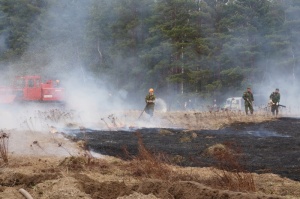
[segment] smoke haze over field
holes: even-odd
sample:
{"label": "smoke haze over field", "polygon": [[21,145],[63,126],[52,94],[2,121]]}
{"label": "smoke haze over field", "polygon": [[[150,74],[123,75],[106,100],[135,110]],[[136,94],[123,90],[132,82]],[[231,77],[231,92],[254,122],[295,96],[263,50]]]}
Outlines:
{"label": "smoke haze over field", "polygon": [[[26,67],[26,73],[33,72],[52,79],[56,78],[60,79],[63,87],[65,87],[67,94],[68,105],[72,108],[105,112],[110,111],[124,109],[133,108],[142,110],[144,105],[144,96],[148,91],[144,92],[142,97],[129,94],[126,88],[116,87],[118,79],[126,75],[126,71],[130,70],[127,65],[133,60],[129,56],[127,60],[120,60],[116,54],[114,62],[109,67],[114,68],[118,68],[120,77],[116,78],[107,74],[90,72],[89,67],[85,63],[86,55],[85,53],[88,40],[87,32],[92,5],[96,1],[88,0],[86,1],[74,1],[71,3],[68,1],[56,1],[42,17],[38,22],[43,29],[47,29],[49,31],[43,31],[44,35],[42,35],[31,44],[27,55],[35,58],[29,61],[34,65]],[[51,43],[45,43],[44,41],[51,41]],[[99,57],[91,57],[91,59],[95,59]],[[134,79],[128,79],[128,81],[134,81]],[[41,54],[31,54],[38,52]],[[38,67],[33,67],[38,63]],[[35,27],[39,27],[38,23]]]}
{"label": "smoke haze over field", "polygon": [[[33,25],[32,34],[36,31],[41,31],[42,35],[31,42],[29,48],[20,59],[10,63],[5,63],[8,65],[7,70],[4,76],[8,78],[1,78],[3,85],[9,86],[8,84],[15,75],[41,75],[44,82],[49,79],[59,79],[62,87],[64,87],[66,92],[67,108],[75,110],[81,115],[70,122],[86,123],[93,121],[101,122],[100,118],[106,116],[114,111],[122,109],[128,109],[129,100],[127,100],[127,90],[115,89],[106,82],[104,78],[96,77],[86,71],[86,67],[82,59],[82,52],[85,46],[84,42],[86,37],[87,20],[90,14],[91,0],[71,2],[65,1],[58,1],[50,3],[52,5]],[[45,110],[41,107],[34,106],[30,107],[22,108],[21,111],[12,112],[8,109],[1,112],[1,115],[6,115],[5,120],[1,120],[0,124],[1,128],[20,128],[31,131],[38,130],[48,130],[47,125],[52,125],[36,112],[40,109]],[[1,34],[0,41],[1,46],[0,51],[5,47],[4,42],[5,37]],[[18,112],[19,118],[15,117]],[[64,30],[72,30],[67,32]]]}
{"label": "smoke haze over field", "polygon": [[[109,67],[117,69],[118,75],[107,73],[91,72],[89,66],[85,62],[89,36],[87,32],[93,6],[96,5],[94,0],[78,1],[53,1],[47,11],[40,16],[33,24],[29,35],[40,35],[30,44],[28,49],[21,58],[15,62],[6,63],[8,67],[5,73],[5,77],[1,78],[2,84],[7,79],[15,75],[30,75],[34,74],[41,75],[45,81],[48,79],[60,79],[62,87],[66,89],[68,108],[78,110],[81,114],[81,119],[85,122],[96,120],[118,111],[133,109],[142,111],[145,105],[144,100],[147,90],[143,91],[134,88],[140,87],[143,82],[143,77],[127,77],[127,71],[137,70],[144,70],[131,67],[134,65],[139,66],[138,59],[130,57],[124,60],[116,53],[113,61]],[[263,82],[254,82],[253,78],[246,81],[244,90],[249,84],[255,94],[262,95],[265,99],[265,105],[268,101],[269,95],[278,87],[282,95],[281,99],[281,103],[288,106],[292,106],[297,105],[297,100],[299,97],[299,63],[290,63],[283,66],[291,66],[286,71],[284,67],[279,70],[272,70],[272,66],[277,66],[287,58],[295,56],[299,54],[299,47],[295,46],[291,46],[291,51],[285,54],[286,57],[281,56],[277,57],[267,57],[260,63],[263,78]],[[212,105],[212,100],[199,97],[181,95],[170,86],[161,85],[155,80],[160,79],[160,74],[150,73],[145,75],[150,79],[153,78],[153,85],[148,86],[154,87],[157,97],[160,98],[164,112],[167,107],[173,110],[183,109],[183,103],[191,98],[195,103],[194,110],[204,110],[207,104]],[[227,97],[236,96],[242,96],[243,90],[233,90],[218,97],[218,104],[220,105],[225,101]],[[227,46],[228,56],[235,56],[238,46]],[[90,57],[89,59],[99,60],[103,51],[97,42],[95,48],[100,57]],[[0,52],[6,48],[4,40],[7,35],[0,35]],[[138,25],[135,29],[139,39],[143,36],[143,27]],[[123,17],[120,10],[120,16],[108,17],[111,21],[105,22],[108,24],[115,20]],[[117,82],[121,79],[126,79],[131,83],[125,86]],[[100,45],[108,41],[99,41]],[[150,8],[146,8],[142,11],[146,12]],[[9,124],[9,122],[3,122],[2,125]],[[241,57],[235,57],[238,62]],[[293,38],[298,41],[298,36]],[[41,34],[33,34],[37,32],[41,32]],[[94,27],[100,24],[93,24]],[[257,37],[258,41],[262,37]],[[244,42],[248,39],[244,37]]]}
{"label": "smoke haze over field", "polygon": [[[41,75],[44,82],[49,79],[59,79],[61,86],[65,88],[67,105],[66,109],[60,110],[47,108],[42,105],[29,105],[25,107],[6,107],[0,110],[0,129],[15,129],[19,133],[12,136],[13,146],[12,150],[31,153],[27,145],[38,139],[42,139],[45,134],[63,132],[72,129],[90,128],[95,129],[114,129],[116,126],[125,129],[145,127],[180,127],[184,122],[182,118],[166,117],[159,117],[162,112],[178,110],[184,110],[185,102],[191,101],[194,105],[189,109],[196,112],[207,111],[207,105],[213,105],[213,99],[217,96],[217,104],[221,106],[227,97],[241,97],[247,86],[251,86],[255,96],[260,96],[261,100],[256,99],[255,103],[267,105],[270,93],[279,87],[281,94],[281,104],[286,105],[290,111],[299,115],[300,111],[297,101],[300,97],[299,80],[299,62],[284,63],[286,59],[290,60],[300,54],[299,46],[291,46],[289,51],[278,57],[266,57],[259,63],[252,63],[260,66],[258,74],[262,76],[262,82],[256,82],[253,77],[245,75],[243,83],[244,90],[233,89],[227,92],[224,87],[207,97],[204,91],[201,96],[197,93],[189,94],[185,93],[181,94],[181,85],[161,84],[160,79],[166,77],[158,72],[170,73],[170,71],[157,70],[153,72],[155,68],[163,67],[167,62],[157,63],[153,62],[153,69],[143,68],[140,57],[121,56],[117,50],[108,50],[103,48],[111,48],[110,41],[101,40],[97,34],[92,40],[88,32],[89,27],[96,27],[93,31],[97,31],[104,27],[112,28],[111,24],[119,20],[126,20],[124,10],[117,10],[118,16],[106,16],[107,21],[90,21],[92,13],[109,14],[105,7],[97,10],[99,2],[92,0],[79,1],[55,0],[50,3],[47,11],[40,15],[32,25],[29,34],[33,39],[25,53],[19,59],[3,63],[0,81],[1,85],[7,85],[15,75]],[[232,45],[228,45],[222,49],[226,55],[239,64],[244,57],[237,56],[238,52],[248,42],[248,38],[241,38],[232,38]],[[138,119],[145,106],[144,98],[148,91],[148,87],[153,87],[157,96],[155,117],[151,119],[143,112],[141,119]],[[131,36],[135,34],[139,40],[150,35],[144,28],[145,24],[139,24],[131,33],[123,32],[115,27],[112,32],[104,31],[100,34],[127,34]],[[163,55],[168,56],[173,53],[172,46],[169,42],[173,39],[168,39],[166,42],[154,48],[145,49],[145,52],[156,51],[153,56],[158,59]],[[0,53],[7,49],[6,40],[9,35],[0,33]],[[108,52],[113,54],[111,62],[104,66],[100,65]],[[57,146],[48,146],[51,152],[57,154],[65,154],[66,151],[57,151]],[[291,45],[300,43],[298,36],[293,38],[295,42],[291,41]],[[194,122],[198,119],[195,113],[189,119]],[[146,14],[149,8],[142,8],[141,14]],[[256,43],[260,43],[262,37],[258,35]],[[183,51],[176,59],[180,59],[185,55]],[[124,37],[125,42],[131,43],[130,38]],[[268,47],[276,51],[281,49],[273,47]],[[92,60],[88,66],[86,59]],[[122,9],[127,6],[123,1]],[[39,138],[35,132],[41,132]],[[91,40],[94,45],[87,45]],[[107,5],[113,1],[107,0]],[[91,50],[96,53],[88,54]],[[21,130],[27,133],[22,135]],[[169,120],[167,124],[163,119]],[[204,88],[208,85],[200,85]],[[49,140],[43,140],[46,144]],[[97,65],[92,67],[91,63]],[[132,72],[130,77],[128,71]],[[295,18],[300,18],[300,14]],[[279,70],[274,70],[275,66]],[[183,88],[187,88],[184,83]]]}

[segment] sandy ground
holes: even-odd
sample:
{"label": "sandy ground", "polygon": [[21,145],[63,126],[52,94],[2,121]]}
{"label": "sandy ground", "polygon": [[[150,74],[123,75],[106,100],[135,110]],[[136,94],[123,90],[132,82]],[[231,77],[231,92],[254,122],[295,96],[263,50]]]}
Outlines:
{"label": "sandy ground", "polygon": [[[42,113],[43,125],[37,123],[35,118],[34,125],[28,125],[30,119],[25,119],[28,128],[3,128],[0,133],[9,135],[9,139],[1,138],[0,151],[7,147],[6,154],[9,160],[5,162],[2,154],[0,160],[0,199],[21,199],[26,197],[19,192],[21,188],[25,190],[35,199],[87,199],[114,198],[131,199],[180,198],[184,199],[209,198],[300,198],[300,183],[274,174],[239,173],[238,177],[227,174],[222,177],[225,171],[211,168],[181,167],[167,164],[159,161],[148,154],[147,158],[139,158],[129,161],[124,161],[113,157],[93,154],[85,150],[84,142],[74,142],[65,138],[62,133],[65,128],[74,129],[96,128],[113,130],[124,129],[132,129],[144,127],[165,127],[195,129],[218,129],[237,121],[252,122],[259,122],[274,119],[267,113],[257,113],[253,116],[246,116],[242,113],[214,112],[174,112],[168,113],[156,112],[155,118],[149,118],[143,114],[139,120],[140,111],[129,111],[100,117],[88,123],[83,118],[74,120],[69,114],[56,111],[55,115]],[[223,179],[229,176],[229,181]],[[252,179],[250,181],[244,178]]]}

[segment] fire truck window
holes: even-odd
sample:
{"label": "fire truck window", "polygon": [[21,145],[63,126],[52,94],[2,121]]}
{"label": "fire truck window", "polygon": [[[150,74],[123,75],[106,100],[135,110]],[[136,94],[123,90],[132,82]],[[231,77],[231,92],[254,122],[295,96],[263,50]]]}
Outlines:
{"label": "fire truck window", "polygon": [[28,87],[34,87],[34,80],[33,79],[29,79],[28,82]]}

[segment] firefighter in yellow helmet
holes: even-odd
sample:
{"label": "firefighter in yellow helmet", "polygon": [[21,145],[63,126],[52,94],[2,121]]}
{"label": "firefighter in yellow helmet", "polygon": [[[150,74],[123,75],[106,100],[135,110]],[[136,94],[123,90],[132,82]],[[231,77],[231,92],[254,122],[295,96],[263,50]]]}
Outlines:
{"label": "firefighter in yellow helmet", "polygon": [[146,95],[145,100],[146,103],[145,112],[151,116],[152,117],[153,115],[155,103],[155,100],[154,89],[152,88],[149,89],[149,94]]}

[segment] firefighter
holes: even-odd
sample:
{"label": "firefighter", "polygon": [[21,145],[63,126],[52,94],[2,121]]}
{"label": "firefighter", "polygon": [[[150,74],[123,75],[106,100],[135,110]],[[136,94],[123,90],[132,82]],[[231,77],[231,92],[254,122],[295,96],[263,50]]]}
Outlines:
{"label": "firefighter", "polygon": [[149,89],[149,93],[145,98],[146,105],[145,110],[145,112],[151,116],[152,117],[153,115],[155,103],[155,100],[154,89],[152,88]]}
{"label": "firefighter", "polygon": [[59,87],[60,81],[61,80],[56,80],[56,82],[55,87]]}
{"label": "firefighter", "polygon": [[270,96],[270,101],[272,116],[273,114],[274,116],[276,111],[276,116],[277,116],[279,111],[278,109],[280,100],[280,95],[279,90],[280,89],[276,88],[274,93],[273,91]]}
{"label": "firefighter", "polygon": [[243,98],[245,101],[245,110],[247,116],[248,114],[248,109],[249,109],[251,114],[253,114],[253,105],[254,99],[250,86],[249,88],[248,86],[247,91],[244,92],[242,98],[243,96]]}

